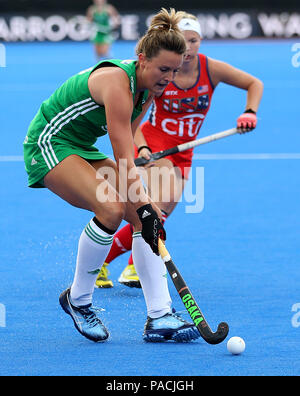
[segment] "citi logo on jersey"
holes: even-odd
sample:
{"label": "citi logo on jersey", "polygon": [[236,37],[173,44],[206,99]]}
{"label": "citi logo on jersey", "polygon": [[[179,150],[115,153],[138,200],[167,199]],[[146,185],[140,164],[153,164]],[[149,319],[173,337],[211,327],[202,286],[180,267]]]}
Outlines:
{"label": "citi logo on jersey", "polygon": [[197,136],[203,122],[205,115],[201,114],[192,114],[194,115],[189,115],[176,119],[169,118],[161,120],[161,129],[166,133],[170,135],[182,137],[185,136],[191,138]]}

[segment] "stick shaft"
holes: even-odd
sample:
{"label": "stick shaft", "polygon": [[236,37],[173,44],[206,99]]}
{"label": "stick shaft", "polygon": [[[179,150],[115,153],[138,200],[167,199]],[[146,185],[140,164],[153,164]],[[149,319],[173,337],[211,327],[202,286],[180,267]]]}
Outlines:
{"label": "stick shaft", "polygon": [[[206,322],[202,313],[200,309],[194,299],[182,276],[181,275],[172,260],[163,242],[159,238],[159,251],[168,271],[176,289],[180,296],[184,304],[191,308],[189,312],[193,312],[193,315],[190,314],[191,318],[194,322],[197,327],[202,321]],[[195,309],[191,307],[197,308]]]}
{"label": "stick shaft", "polygon": [[238,132],[237,128],[233,128],[224,131],[207,136],[193,141],[181,144],[168,149],[157,152],[152,154],[150,160],[146,160],[145,158],[140,157],[135,159],[135,166],[142,166],[148,163],[159,159],[167,156],[175,154],[179,152],[185,151],[192,148],[218,140],[235,134]]}
{"label": "stick shaft", "polygon": [[178,151],[181,152],[191,148],[197,147],[197,146],[209,143],[223,138],[228,137],[237,133],[238,132],[237,128],[233,128],[217,133],[198,139],[191,142],[184,143],[180,145],[176,146],[178,147]]}
{"label": "stick shaft", "polygon": [[222,322],[218,327],[217,333],[213,333],[207,322],[204,317],[204,316],[192,295],[190,290],[172,260],[170,255],[167,250],[163,242],[159,238],[159,251],[169,273],[175,287],[180,296],[181,299],[191,318],[198,330],[203,339],[210,344],[217,344],[223,341],[227,337],[229,329],[227,323]]}

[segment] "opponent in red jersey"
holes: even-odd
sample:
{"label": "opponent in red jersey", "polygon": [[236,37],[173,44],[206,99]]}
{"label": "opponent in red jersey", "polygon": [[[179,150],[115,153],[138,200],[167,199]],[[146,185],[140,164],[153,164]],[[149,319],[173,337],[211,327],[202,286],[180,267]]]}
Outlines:
{"label": "opponent in red jersey", "polygon": [[[148,147],[150,147],[152,152],[156,152],[162,150],[190,141],[195,140],[204,121],[206,115],[210,107],[214,87],[211,81],[208,69],[208,59],[205,55],[199,54],[195,58],[195,63],[196,79],[191,87],[186,84],[187,88],[183,88],[175,81],[169,84],[161,97],[155,99],[150,116],[148,121],[143,124],[141,128],[143,136]],[[185,169],[190,168],[193,154],[193,150],[191,149],[165,158],[171,161],[174,165],[180,168],[183,177],[188,178],[184,173]],[[190,56],[188,54],[185,59]]]}
{"label": "opponent in red jersey", "polygon": [[[172,83],[169,83],[161,96],[155,98],[149,118],[137,131],[135,137],[136,155],[149,158],[151,153],[166,149],[196,139],[210,106],[213,92],[217,85],[221,82],[243,89],[247,91],[246,110],[237,120],[237,126],[242,134],[256,128],[256,113],[262,96],[263,88],[262,82],[256,78],[226,63],[198,54],[201,41],[201,29],[196,17],[185,13],[179,25],[186,39],[187,49],[183,64]],[[160,159],[145,168],[143,178],[148,181],[147,186],[151,197],[164,214],[165,218],[172,213],[181,197],[189,172],[192,163],[193,149]],[[132,237],[132,230],[129,223],[115,235],[114,243],[105,263],[108,263],[121,254],[131,249]],[[119,279],[120,283],[133,287],[140,287],[140,283],[133,264],[132,255],[130,257],[128,265],[122,273]],[[107,277],[107,264],[105,264],[96,284],[99,287],[112,287],[112,282]],[[164,182],[162,178],[153,178],[153,165],[160,170],[167,170],[169,182]]]}

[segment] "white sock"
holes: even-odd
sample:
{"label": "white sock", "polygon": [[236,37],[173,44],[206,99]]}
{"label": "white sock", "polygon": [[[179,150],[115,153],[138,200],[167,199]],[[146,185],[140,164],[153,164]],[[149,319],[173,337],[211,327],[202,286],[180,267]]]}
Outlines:
{"label": "white sock", "polygon": [[113,240],[113,236],[107,233],[97,226],[92,219],[82,232],[79,240],[76,269],[73,283],[71,287],[71,302],[76,306],[82,306],[90,304],[92,301],[92,297],[96,280],[99,272],[110,250]]}
{"label": "white sock", "polygon": [[152,318],[157,318],[162,316],[171,311],[171,303],[172,303],[168,288],[167,273],[165,265],[160,256],[156,256],[152,251],[149,245],[143,239],[140,232],[133,233],[132,252],[134,265],[140,280],[144,295],[147,308],[147,315]]}

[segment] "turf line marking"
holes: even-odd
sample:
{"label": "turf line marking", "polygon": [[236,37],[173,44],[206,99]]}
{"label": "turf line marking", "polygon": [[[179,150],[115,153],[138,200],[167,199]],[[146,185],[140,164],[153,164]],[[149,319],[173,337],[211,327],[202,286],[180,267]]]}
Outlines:
{"label": "turf line marking", "polygon": [[19,162],[24,161],[24,157],[22,156],[0,156],[0,162]]}
{"label": "turf line marking", "polygon": [[[193,159],[196,160],[300,160],[300,153],[241,153],[239,154],[234,153],[230,154],[194,154]],[[0,156],[0,162],[23,162],[24,160],[23,156],[11,155],[6,156]]]}
{"label": "turf line marking", "polygon": [[238,154],[232,153],[234,154],[195,154],[193,157],[194,160],[300,160],[300,153],[262,153],[248,154],[246,153],[242,154]]}

